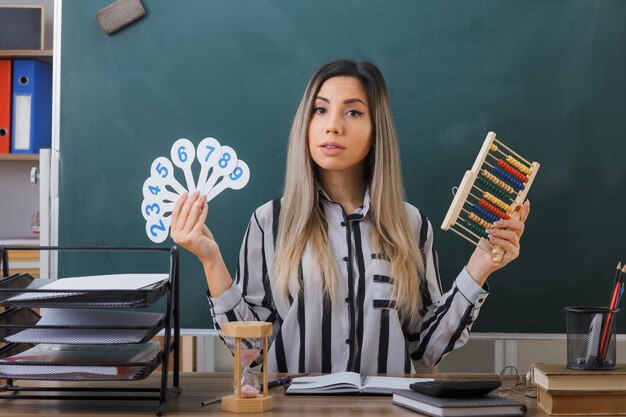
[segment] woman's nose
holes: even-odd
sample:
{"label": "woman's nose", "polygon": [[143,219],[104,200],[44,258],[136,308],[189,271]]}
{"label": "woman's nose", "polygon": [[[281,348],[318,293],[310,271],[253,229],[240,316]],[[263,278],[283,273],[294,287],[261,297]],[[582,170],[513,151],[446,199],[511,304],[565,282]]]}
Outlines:
{"label": "woman's nose", "polygon": [[332,116],[328,118],[328,121],[326,129],[326,133],[328,134],[341,135],[343,132],[343,127],[339,116]]}

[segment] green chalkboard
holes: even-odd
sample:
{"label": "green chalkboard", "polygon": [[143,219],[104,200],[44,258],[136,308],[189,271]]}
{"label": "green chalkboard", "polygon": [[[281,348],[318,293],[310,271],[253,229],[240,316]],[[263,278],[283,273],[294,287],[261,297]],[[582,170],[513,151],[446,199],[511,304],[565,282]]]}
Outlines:
{"label": "green chalkboard", "polygon": [[[608,304],[613,269],[620,257],[626,261],[626,163],[626,1],[537,1],[525,0],[463,1],[379,1],[145,0],[146,16],[114,35],[105,35],[96,24],[95,14],[111,0],[63,0],[62,17],[60,140],[59,243],[65,245],[146,245],[145,222],[141,214],[142,185],[156,156],[168,156],[174,140],[185,137],[196,143],[209,135],[234,148],[251,169],[251,180],[243,191],[226,191],[211,203],[208,224],[218,240],[230,270],[234,272],[241,240],[253,209],[281,194],[287,137],[291,121],[308,78],[322,63],[335,58],[368,59],[378,64],[387,78],[400,140],[407,199],[426,213],[438,230],[452,198],[451,190],[471,166],[488,130],[495,131],[503,142],[542,167],[529,195],[533,207],[519,261],[490,278],[491,294],[473,330],[524,333],[565,332],[563,306]],[[182,253],[182,324],[188,328],[207,328],[212,326],[205,296],[206,284],[199,264],[189,253]],[[101,270],[126,272],[151,270],[153,264],[133,258],[117,259],[97,255],[85,260],[63,256],[59,263],[60,277]],[[439,231],[436,235],[444,287],[448,288],[473,249],[455,234]],[[621,332],[626,331],[626,319],[617,318]]]}

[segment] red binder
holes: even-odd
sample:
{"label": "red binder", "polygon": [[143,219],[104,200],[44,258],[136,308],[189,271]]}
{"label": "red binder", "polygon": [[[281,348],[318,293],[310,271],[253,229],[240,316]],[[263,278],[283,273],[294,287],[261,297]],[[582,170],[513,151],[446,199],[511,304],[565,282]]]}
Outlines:
{"label": "red binder", "polygon": [[11,60],[0,60],[0,154],[5,153],[9,153],[10,149],[11,135],[10,127],[11,117],[11,86],[12,82],[11,65]]}

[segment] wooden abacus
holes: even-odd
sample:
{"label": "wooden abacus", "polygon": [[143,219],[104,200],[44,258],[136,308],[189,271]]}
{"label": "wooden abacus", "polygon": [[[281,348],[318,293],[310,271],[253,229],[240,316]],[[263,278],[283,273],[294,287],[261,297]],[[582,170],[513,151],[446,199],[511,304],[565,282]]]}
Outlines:
{"label": "wooden abacus", "polygon": [[536,162],[529,162],[498,140],[494,132],[489,132],[471,170],[466,172],[443,222],[441,226],[443,230],[450,230],[482,249],[492,254],[494,262],[501,262],[504,253],[503,249],[490,243],[485,229],[493,227],[493,223],[501,219],[520,218],[520,208],[524,201],[539,170],[540,164]]}

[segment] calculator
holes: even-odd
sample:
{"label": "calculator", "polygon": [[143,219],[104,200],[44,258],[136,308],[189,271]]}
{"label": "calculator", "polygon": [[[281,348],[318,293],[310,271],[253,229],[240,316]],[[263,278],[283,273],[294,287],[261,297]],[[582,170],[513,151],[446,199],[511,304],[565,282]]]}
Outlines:
{"label": "calculator", "polygon": [[435,397],[465,398],[480,397],[485,395],[497,388],[501,386],[501,382],[497,380],[478,380],[464,381],[442,380],[419,382],[410,384],[410,389],[423,394]]}

